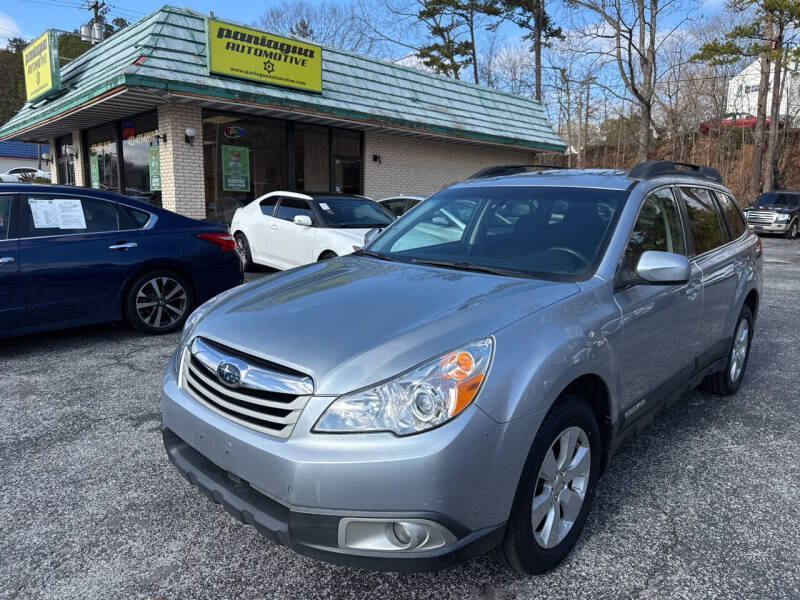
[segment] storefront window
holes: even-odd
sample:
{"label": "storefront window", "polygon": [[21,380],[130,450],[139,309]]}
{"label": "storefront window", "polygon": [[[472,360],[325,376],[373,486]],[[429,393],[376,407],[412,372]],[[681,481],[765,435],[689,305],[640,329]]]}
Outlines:
{"label": "storefront window", "polygon": [[56,140],[56,146],[55,151],[58,183],[62,185],[75,185],[74,154],[73,138],[71,134]]}
{"label": "storefront window", "polygon": [[330,165],[329,142],[329,129],[324,127],[297,125],[295,136],[295,183],[297,191],[314,192],[330,192]]}
{"label": "storefront window", "polygon": [[332,134],[333,144],[334,174],[334,191],[338,193],[353,194],[360,194],[362,189],[361,180],[361,141],[360,134],[356,132],[337,130],[333,130]]}
{"label": "storefront window", "polygon": [[156,151],[152,157],[158,165],[151,170],[150,160],[154,137],[158,129],[157,112],[153,111],[120,121],[120,127],[122,141],[125,195],[156,205],[161,207],[160,174],[160,152]]}
{"label": "storefront window", "polygon": [[88,146],[89,168],[89,183],[91,188],[119,192],[118,157],[117,153],[115,123],[110,123],[99,127],[88,129],[86,133]]}
{"label": "storefront window", "polygon": [[207,220],[230,222],[236,209],[267,192],[286,189],[288,179],[287,162],[287,123],[281,120],[249,117],[238,115],[205,111],[204,116],[203,136],[204,146],[204,171],[207,211]]}

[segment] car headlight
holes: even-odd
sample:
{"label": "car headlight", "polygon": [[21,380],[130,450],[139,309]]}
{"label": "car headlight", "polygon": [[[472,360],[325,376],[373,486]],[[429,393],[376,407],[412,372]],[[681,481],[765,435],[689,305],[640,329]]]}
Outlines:
{"label": "car headlight", "polygon": [[780,223],[784,223],[789,221],[790,217],[790,215],[785,213],[780,213],[782,214],[778,214],[776,218],[776,222]]}
{"label": "car headlight", "polygon": [[401,436],[418,433],[445,423],[460,413],[477,397],[490,365],[493,348],[493,338],[487,338],[466,345],[429,361],[388,381],[367,389],[339,397],[330,405],[314,427],[315,432],[336,433],[389,431]]}

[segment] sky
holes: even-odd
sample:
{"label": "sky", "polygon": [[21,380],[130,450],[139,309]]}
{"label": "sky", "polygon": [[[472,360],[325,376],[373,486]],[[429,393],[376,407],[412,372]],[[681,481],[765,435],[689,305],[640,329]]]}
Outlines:
{"label": "sky", "polygon": [[[90,12],[84,7],[86,3],[79,0],[1,0],[0,5],[0,47],[4,47],[9,37],[20,36],[30,41],[49,28],[61,29],[71,31],[89,19]],[[212,10],[221,18],[243,23],[255,23],[270,5],[279,4],[278,0],[257,2],[249,1],[238,2],[233,5],[216,0],[173,0],[172,4],[188,7],[199,12],[207,13]],[[166,4],[170,0],[106,0],[106,5],[110,7],[109,21],[118,16],[123,17],[130,21],[135,21]],[[677,5],[686,5],[701,6],[700,11],[707,16],[718,11],[722,8],[724,0],[678,0]],[[555,2],[550,2],[551,9],[558,13],[558,8],[552,6]],[[554,14],[557,23],[560,15]]]}

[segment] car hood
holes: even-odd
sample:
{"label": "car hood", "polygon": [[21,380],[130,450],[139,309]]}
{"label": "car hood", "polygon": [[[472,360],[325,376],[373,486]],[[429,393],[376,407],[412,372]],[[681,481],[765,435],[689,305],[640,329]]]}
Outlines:
{"label": "car hood", "polygon": [[316,395],[338,395],[384,380],[467,342],[486,337],[516,320],[576,293],[579,287],[575,284],[509,277],[387,261],[361,256],[346,256],[276,274],[242,286],[200,320],[194,334],[307,374],[314,380]]}
{"label": "car hood", "polygon": [[765,211],[783,213],[787,213],[795,211],[799,207],[780,204],[768,204],[766,205],[752,204],[747,206],[747,210],[761,210]]}
{"label": "car hood", "polygon": [[365,236],[372,228],[332,228],[328,230],[334,233],[342,239],[350,240],[356,242],[360,245],[363,245]]}

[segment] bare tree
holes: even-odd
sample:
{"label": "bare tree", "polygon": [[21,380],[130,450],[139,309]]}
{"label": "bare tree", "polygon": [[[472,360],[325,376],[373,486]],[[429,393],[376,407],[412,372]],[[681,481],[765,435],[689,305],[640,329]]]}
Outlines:
{"label": "bare tree", "polygon": [[637,156],[641,160],[646,160],[651,147],[652,139],[653,112],[658,74],[657,54],[662,43],[671,36],[677,26],[671,30],[659,30],[661,19],[668,11],[672,11],[672,0],[566,0],[578,12],[583,11],[584,33],[597,41],[597,52],[606,56],[616,65],[619,75],[627,90],[634,99],[639,109],[640,119]]}
{"label": "bare tree", "polygon": [[371,24],[376,17],[373,11],[366,10],[357,0],[351,0],[341,3],[330,0],[321,0],[314,2],[307,0],[282,0],[279,4],[268,9],[259,19],[259,23],[263,28],[279,33],[287,33],[306,38],[324,45],[364,54],[373,54],[378,46],[378,39]]}

